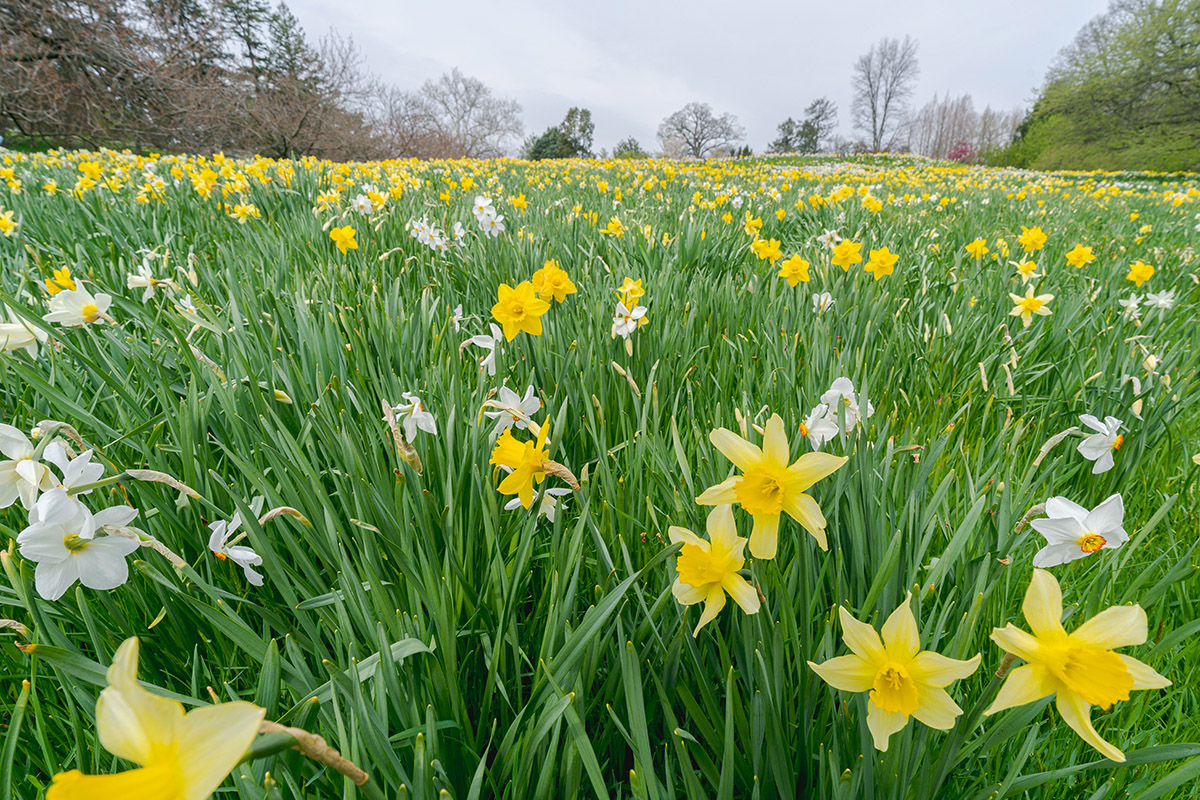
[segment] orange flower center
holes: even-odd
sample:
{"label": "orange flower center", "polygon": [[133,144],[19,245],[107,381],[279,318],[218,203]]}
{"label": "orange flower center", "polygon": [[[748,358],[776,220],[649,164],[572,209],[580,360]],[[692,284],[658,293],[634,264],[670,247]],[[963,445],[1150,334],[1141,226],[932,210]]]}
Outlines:
{"label": "orange flower center", "polygon": [[1088,533],[1082,537],[1079,541],[1081,551],[1088,554],[1093,553],[1103,548],[1106,543],[1106,539],[1098,534],[1094,533]]}
{"label": "orange flower center", "polygon": [[1114,441],[1112,447],[1113,450],[1119,450],[1123,442],[1124,436],[1119,434]]}

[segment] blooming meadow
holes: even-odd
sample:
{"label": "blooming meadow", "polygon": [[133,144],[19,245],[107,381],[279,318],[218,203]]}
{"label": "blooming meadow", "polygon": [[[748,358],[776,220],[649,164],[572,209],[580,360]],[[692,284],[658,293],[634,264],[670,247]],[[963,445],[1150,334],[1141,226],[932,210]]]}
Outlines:
{"label": "blooming meadow", "polygon": [[0,634],[1,797],[301,798],[1167,797],[1186,796],[1200,771],[1200,615],[1196,606],[1200,451],[1200,183],[1180,175],[1015,173],[901,158],[859,160],[321,162],[56,151],[0,158]]}

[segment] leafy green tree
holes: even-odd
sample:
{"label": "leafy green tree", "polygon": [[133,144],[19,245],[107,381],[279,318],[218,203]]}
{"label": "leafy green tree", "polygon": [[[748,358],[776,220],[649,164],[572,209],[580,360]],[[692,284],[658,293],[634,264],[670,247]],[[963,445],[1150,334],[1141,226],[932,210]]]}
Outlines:
{"label": "leafy green tree", "polygon": [[583,108],[571,107],[567,113],[564,119],[557,127],[559,135],[559,157],[592,157],[594,127],[590,110]]}
{"label": "leafy green tree", "polygon": [[527,142],[525,157],[533,161],[557,158],[561,157],[562,134],[557,126],[551,126],[541,135]]}
{"label": "leafy green tree", "polygon": [[634,137],[630,136],[625,139],[618,142],[613,151],[613,158],[630,159],[647,158],[648,154]]}
{"label": "leafy green tree", "polygon": [[1200,169],[1200,0],[1130,0],[1114,3],[1108,12],[1087,23],[1051,68],[1043,90],[1012,145],[999,157],[1001,162],[1043,169],[1139,169],[1175,171]]}

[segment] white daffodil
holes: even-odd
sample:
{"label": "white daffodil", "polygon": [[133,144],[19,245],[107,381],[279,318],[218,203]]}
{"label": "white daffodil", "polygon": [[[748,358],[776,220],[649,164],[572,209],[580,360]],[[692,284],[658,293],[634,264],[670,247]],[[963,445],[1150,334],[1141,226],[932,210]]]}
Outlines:
{"label": "white daffodil", "polygon": [[1152,307],[1164,310],[1168,310],[1172,308],[1176,301],[1175,292],[1173,289],[1157,293],[1148,293],[1146,297],[1147,303]]}
{"label": "white daffodil", "polygon": [[498,237],[507,230],[504,224],[504,215],[496,215],[494,213],[484,218],[478,220],[481,228],[489,237]]}
{"label": "white daffodil", "polygon": [[493,207],[491,198],[484,196],[476,196],[473,207],[473,214],[482,224],[482,218],[489,216],[494,216],[495,212]]}
{"label": "white daffodil", "polygon": [[1083,558],[1101,549],[1117,549],[1130,539],[1123,528],[1124,508],[1121,494],[1114,494],[1090,511],[1064,497],[1052,497],[1046,504],[1047,517],[1033,520],[1031,526],[1047,539],[1047,544],[1034,556],[1033,565],[1040,568],[1052,567]]}
{"label": "white daffodil", "polygon": [[859,400],[852,382],[847,377],[839,377],[833,383],[828,391],[821,395],[820,402],[828,406],[830,415],[836,420],[844,419],[847,433],[853,431],[863,420],[872,416],[875,409],[868,399],[865,416],[862,412]]}
{"label": "white daffodil", "polygon": [[[553,524],[556,519],[556,515],[559,510],[568,510],[566,503],[557,499],[557,498],[571,493],[571,488],[547,488],[542,490],[537,500],[538,516],[545,516]],[[504,505],[504,510],[515,510],[523,508],[520,498],[514,497]]]}
{"label": "white daffodil", "polygon": [[495,361],[496,349],[504,342],[503,331],[494,323],[490,323],[490,335],[484,334],[472,336],[462,344],[460,348],[472,345],[485,349],[488,353],[480,359],[480,368],[486,371],[489,376],[494,376],[496,371]]}
{"label": "white daffodil", "polygon": [[466,236],[466,231],[461,222],[456,221],[453,226],[451,232],[451,241],[459,247],[465,247],[467,243]]}
{"label": "white daffodil", "polygon": [[32,509],[40,492],[46,492],[58,485],[58,480],[43,462],[33,460],[35,448],[23,432],[10,425],[0,424],[0,452],[9,459],[0,462],[0,508],[8,508],[19,498],[26,509]]}
{"label": "white daffodil", "polygon": [[371,199],[365,194],[360,193],[352,202],[352,206],[355,210],[364,215],[371,215],[374,211],[374,205]]}
{"label": "white daffodil", "polygon": [[1142,299],[1140,295],[1134,294],[1126,299],[1123,298],[1118,300],[1119,305],[1123,308],[1123,315],[1126,319],[1137,320],[1140,315],[1140,304]]}
{"label": "white daffodil", "polygon": [[[262,575],[252,567],[262,565],[263,559],[250,546],[234,544],[246,535],[245,532],[237,533],[243,522],[240,512],[235,512],[228,522],[221,520],[210,523],[209,528],[211,532],[207,547],[221,560],[230,560],[243,569],[245,578],[251,585],[260,586],[264,583]],[[251,511],[257,516],[264,505],[264,497],[254,497],[250,504]]]}
{"label": "white daffodil", "polygon": [[124,584],[128,578],[127,556],[140,547],[138,540],[122,536],[96,535],[106,527],[124,527],[137,516],[137,510],[127,506],[107,508],[93,515],[82,503],[68,495],[65,489],[57,488],[43,494],[30,511],[29,524],[17,538],[21,556],[36,563],[35,586],[40,596],[48,600],[57,600],[77,581],[90,589],[109,590]]}
{"label": "white daffodil", "polygon": [[410,392],[405,392],[402,396],[408,403],[395,405],[393,409],[397,421],[402,422],[406,439],[410,442],[414,441],[418,430],[419,429],[436,436],[437,432],[436,420],[432,414],[425,410],[419,397]]}
{"label": "white daffodil", "polygon": [[463,308],[461,302],[454,309],[451,316],[451,322],[453,325],[455,332],[460,332],[461,328],[461,323],[463,316]]}
{"label": "white daffodil", "polygon": [[818,314],[822,313],[834,305],[835,301],[829,292],[824,292],[819,294],[815,293],[812,295],[813,311]]}
{"label": "white daffodil", "polygon": [[77,327],[94,323],[104,318],[112,300],[111,295],[100,293],[93,296],[81,283],[76,290],[63,290],[52,296],[49,302],[50,313],[44,315],[43,320],[73,327]]}
{"label": "white daffodil", "polygon": [[36,358],[38,350],[38,343],[47,342],[48,336],[45,331],[21,319],[10,310],[8,314],[9,322],[0,322],[0,352],[10,352],[24,349],[30,357]]}
{"label": "white daffodil", "polygon": [[816,242],[826,249],[831,249],[839,243],[842,239],[836,229],[825,229],[823,234],[815,238]]}
{"label": "white daffodil", "polygon": [[67,489],[75,497],[88,494],[91,490],[73,491],[78,487],[94,483],[102,478],[106,468],[101,464],[95,464],[91,462],[93,451],[89,449],[73,459],[68,456],[64,447],[58,442],[52,442],[43,450],[43,460],[56,466],[62,471],[62,477],[56,486]]}
{"label": "white daffodil", "polygon": [[169,278],[160,280],[155,278],[148,259],[144,259],[142,264],[138,266],[136,274],[127,275],[127,289],[145,288],[141,298],[143,303],[147,302],[152,299],[159,287],[177,288],[173,280]]}
{"label": "white daffodil", "polygon": [[540,410],[542,404],[533,386],[528,387],[523,397],[506,386],[502,386],[499,391],[499,400],[489,400],[484,405],[497,410],[484,412],[487,417],[497,420],[493,433],[498,435],[504,430],[514,427],[521,429],[527,429],[531,420],[531,415]]}
{"label": "white daffodil", "polygon": [[639,325],[639,321],[647,314],[647,309],[642,306],[637,306],[631,310],[622,302],[618,302],[615,315],[613,319],[612,333],[613,337],[620,336],[627,341]]}
{"label": "white daffodil", "polygon": [[814,407],[807,418],[801,424],[801,435],[808,438],[811,447],[815,450],[819,450],[824,443],[838,434],[839,428],[836,420],[830,414],[829,405],[822,403]]}
{"label": "white daffodil", "polygon": [[1107,416],[1103,422],[1091,414],[1083,414],[1079,417],[1083,424],[1097,432],[1089,436],[1079,444],[1077,449],[1086,459],[1095,462],[1091,473],[1098,474],[1110,470],[1114,465],[1113,453],[1121,447],[1125,437],[1117,432],[1124,422],[1112,416]]}

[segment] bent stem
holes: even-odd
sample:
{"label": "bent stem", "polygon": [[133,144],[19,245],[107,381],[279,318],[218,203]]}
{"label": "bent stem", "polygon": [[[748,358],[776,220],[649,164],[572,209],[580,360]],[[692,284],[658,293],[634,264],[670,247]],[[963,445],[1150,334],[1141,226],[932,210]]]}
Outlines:
{"label": "bent stem", "polygon": [[371,782],[369,774],[343,756],[320,736],[301,729],[284,726],[270,721],[263,721],[260,725],[260,737],[256,739],[242,759],[241,763],[276,755],[289,750],[294,750],[348,778],[360,789],[367,800],[385,800],[377,783]]}

